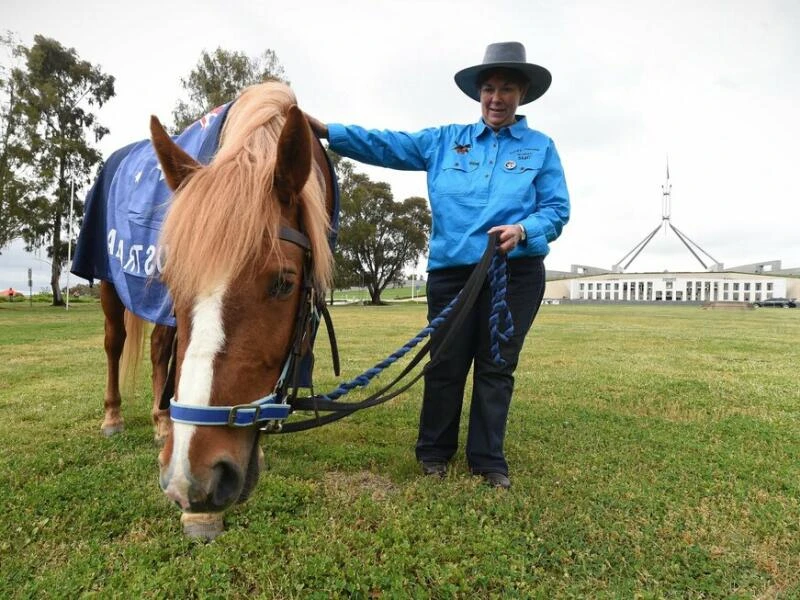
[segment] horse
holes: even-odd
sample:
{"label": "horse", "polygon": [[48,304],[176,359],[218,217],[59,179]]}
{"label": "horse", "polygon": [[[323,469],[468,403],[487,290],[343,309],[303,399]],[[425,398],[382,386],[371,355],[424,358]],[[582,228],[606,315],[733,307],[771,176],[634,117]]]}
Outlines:
{"label": "horse", "polygon": [[[174,194],[160,233],[160,244],[166,256],[161,277],[171,295],[176,328],[156,324],[151,337],[152,380],[154,401],[152,414],[157,438],[164,441],[158,457],[160,489],[182,510],[185,533],[212,538],[219,530],[223,512],[252,495],[263,461],[257,427],[208,427],[174,419],[160,398],[171,369],[174,373],[173,409],[244,405],[263,398],[276,388],[297,334],[296,322],[308,288],[322,300],[331,280],[333,259],[328,237],[334,206],[334,177],[322,145],[315,139],[291,89],[282,83],[268,82],[246,88],[229,109],[216,154],[208,165],[202,165],[173,141],[155,116],[150,119],[151,140],[165,181]],[[124,347],[142,348],[144,326],[124,306],[112,281],[101,281],[101,302],[105,317],[105,345],[107,368],[103,433],[114,434],[122,429],[120,409],[120,359]]]}

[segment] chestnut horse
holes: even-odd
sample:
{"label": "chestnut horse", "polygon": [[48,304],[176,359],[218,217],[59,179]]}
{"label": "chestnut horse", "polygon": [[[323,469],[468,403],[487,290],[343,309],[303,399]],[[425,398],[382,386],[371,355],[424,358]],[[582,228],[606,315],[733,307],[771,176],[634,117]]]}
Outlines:
{"label": "chestnut horse", "polygon": [[[229,110],[215,158],[204,167],[173,143],[154,116],[151,121],[152,141],[166,181],[175,193],[161,233],[161,243],[168,251],[162,277],[172,297],[177,329],[156,325],[151,340],[156,435],[166,438],[159,456],[161,488],[185,513],[220,514],[234,503],[244,501],[252,491],[259,476],[259,430],[255,427],[216,427],[169,421],[169,413],[158,405],[175,336],[175,407],[206,407],[243,405],[265,397],[275,388],[291,345],[306,281],[321,295],[331,279],[332,258],[327,236],[333,200],[332,174],[320,143],[315,140],[290,88],[280,83],[270,82],[247,88]],[[102,282],[102,303],[106,317],[106,350],[109,364],[103,430],[110,434],[121,425],[118,368],[121,346],[125,338],[124,309],[111,283]],[[127,342],[141,346],[140,326]]]}

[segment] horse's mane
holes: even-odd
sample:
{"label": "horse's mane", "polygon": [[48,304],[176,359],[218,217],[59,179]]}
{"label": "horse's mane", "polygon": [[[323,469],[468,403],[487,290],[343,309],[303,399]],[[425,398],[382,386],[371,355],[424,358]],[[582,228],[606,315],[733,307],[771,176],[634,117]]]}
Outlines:
{"label": "horse's mane", "polygon": [[[162,242],[169,249],[164,277],[176,302],[185,302],[264,264],[280,247],[277,235],[281,213],[279,202],[273,193],[272,184],[277,152],[277,144],[289,107],[297,102],[291,88],[277,82],[268,82],[247,88],[232,106],[223,129],[218,153],[210,164],[197,170],[177,191],[162,231]],[[311,173],[300,198],[302,225],[311,242],[314,260],[312,276],[318,289],[323,290],[331,281],[332,259],[327,237],[329,225],[323,180],[315,167]]]}

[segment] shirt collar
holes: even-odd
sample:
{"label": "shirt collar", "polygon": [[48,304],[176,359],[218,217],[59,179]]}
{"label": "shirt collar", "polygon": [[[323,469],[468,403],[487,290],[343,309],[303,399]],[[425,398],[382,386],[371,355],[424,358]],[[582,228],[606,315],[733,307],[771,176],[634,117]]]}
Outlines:
{"label": "shirt collar", "polygon": [[[518,140],[522,139],[524,131],[528,129],[526,116],[520,115],[516,115],[516,122],[510,126],[502,128],[499,133],[504,131],[508,131],[508,134]],[[475,139],[494,131],[488,126],[487,126],[482,117],[475,125]]]}

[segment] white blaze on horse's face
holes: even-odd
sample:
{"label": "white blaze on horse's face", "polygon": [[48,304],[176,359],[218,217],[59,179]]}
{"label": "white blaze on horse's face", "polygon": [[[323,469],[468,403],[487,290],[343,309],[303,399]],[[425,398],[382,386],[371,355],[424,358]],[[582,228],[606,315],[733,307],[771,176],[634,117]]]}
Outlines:
{"label": "white blaze on horse's face", "polygon": [[[225,338],[223,323],[223,301],[227,286],[219,285],[213,292],[197,301],[192,312],[192,322],[190,338],[182,365],[182,374],[178,383],[177,397],[179,402],[193,405],[206,406],[210,405],[215,359],[224,346]],[[166,472],[162,472],[162,487],[166,495],[185,509],[189,508],[191,488],[194,484],[189,457],[190,443],[198,427],[180,423],[173,423],[173,446],[169,465],[165,465]]]}

